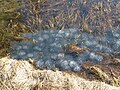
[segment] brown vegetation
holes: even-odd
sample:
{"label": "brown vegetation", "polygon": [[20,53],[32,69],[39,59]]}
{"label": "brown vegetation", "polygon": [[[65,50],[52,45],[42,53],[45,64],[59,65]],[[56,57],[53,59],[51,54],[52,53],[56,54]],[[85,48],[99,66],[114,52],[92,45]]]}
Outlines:
{"label": "brown vegetation", "polygon": [[87,79],[92,80],[96,80],[108,83],[109,84],[117,86],[120,86],[120,59],[115,58],[113,59],[107,59],[102,61],[101,63],[97,64],[91,62],[87,62],[82,65],[82,69],[80,73],[77,74]]}

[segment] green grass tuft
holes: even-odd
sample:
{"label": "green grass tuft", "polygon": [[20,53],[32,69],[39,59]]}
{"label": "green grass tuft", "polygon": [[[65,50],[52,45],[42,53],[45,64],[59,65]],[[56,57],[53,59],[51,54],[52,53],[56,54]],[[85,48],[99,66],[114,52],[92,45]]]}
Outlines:
{"label": "green grass tuft", "polygon": [[20,3],[16,0],[1,0],[0,3],[0,58],[6,56],[8,53],[8,49],[10,45],[10,42],[15,40],[14,39],[14,38],[20,36],[18,35],[24,31],[24,32],[27,30],[24,30],[24,25],[22,25],[21,21],[21,17],[19,13],[16,11],[19,10],[21,7]]}

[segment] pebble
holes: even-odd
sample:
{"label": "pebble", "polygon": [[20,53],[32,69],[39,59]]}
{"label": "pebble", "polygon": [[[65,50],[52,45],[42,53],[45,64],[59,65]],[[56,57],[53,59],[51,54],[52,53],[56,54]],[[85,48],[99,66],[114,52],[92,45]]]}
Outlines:
{"label": "pebble", "polygon": [[69,64],[67,60],[65,60],[61,62],[61,68],[65,70],[69,70],[70,68]]}
{"label": "pebble", "polygon": [[16,50],[21,50],[22,48],[22,46],[18,46],[17,48],[16,46]]}
{"label": "pebble", "polygon": [[26,54],[24,51],[19,51],[18,54],[20,56],[22,56]]}
{"label": "pebble", "polygon": [[95,62],[99,62],[103,60],[103,56],[98,55],[94,53],[90,53],[90,59],[91,59]]}
{"label": "pebble", "polygon": [[81,70],[80,66],[75,66],[73,70],[73,71],[77,72]]}
{"label": "pebble", "polygon": [[78,65],[77,64],[75,61],[70,61],[69,64],[71,68],[73,68]]}
{"label": "pebble", "polygon": [[27,56],[27,57],[32,58],[33,56],[33,54],[32,53],[28,53]]}

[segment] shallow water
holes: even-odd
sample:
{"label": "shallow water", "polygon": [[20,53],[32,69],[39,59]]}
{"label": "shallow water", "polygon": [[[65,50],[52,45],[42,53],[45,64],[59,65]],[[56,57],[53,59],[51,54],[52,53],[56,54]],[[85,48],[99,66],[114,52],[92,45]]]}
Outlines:
{"label": "shallow water", "polygon": [[[30,40],[17,43],[12,43],[12,46],[11,44],[12,49],[10,51],[12,55],[13,58],[18,59],[23,59],[27,60],[30,58],[35,60],[36,62],[36,66],[39,67],[50,69],[58,68],[61,70],[65,70],[80,71],[80,65],[84,63],[84,62],[88,60],[98,63],[104,59],[104,57],[103,56],[98,54],[98,52],[111,53],[116,51],[119,52],[120,50],[120,30],[114,30],[114,32],[113,32],[110,30],[106,30],[106,35],[99,36],[97,35],[95,36],[91,34],[84,32],[81,31],[73,28],[73,29],[60,30],[42,31],[37,32],[32,34],[33,33],[29,33],[21,35],[21,36],[29,38]],[[72,53],[66,52],[64,47],[70,44],[75,44],[73,43],[77,43],[79,48],[87,48],[91,49],[89,51],[85,51],[81,53]]]}

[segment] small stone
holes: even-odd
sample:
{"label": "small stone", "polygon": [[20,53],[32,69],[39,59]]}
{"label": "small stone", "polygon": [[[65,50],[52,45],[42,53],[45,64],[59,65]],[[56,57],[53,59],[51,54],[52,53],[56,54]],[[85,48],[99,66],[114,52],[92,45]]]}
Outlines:
{"label": "small stone", "polygon": [[116,43],[119,47],[120,45],[120,40],[117,40]]}
{"label": "small stone", "polygon": [[98,45],[95,46],[94,50],[97,51],[102,51],[103,47],[103,46],[98,44]]}
{"label": "small stone", "polygon": [[52,60],[46,60],[45,64],[46,68],[50,69],[54,67],[53,62]]}
{"label": "small stone", "polygon": [[21,50],[22,48],[22,46],[19,46],[15,49],[17,50]]}
{"label": "small stone", "polygon": [[91,60],[95,62],[99,62],[103,60],[103,57],[99,55],[97,55],[94,53],[90,53],[90,60]]}
{"label": "small stone", "polygon": [[33,49],[35,50],[42,51],[42,48],[38,46],[35,46]]}
{"label": "small stone", "polygon": [[65,32],[65,37],[69,37],[70,33],[71,32]]}
{"label": "small stone", "polygon": [[63,59],[65,56],[65,54],[63,53],[59,53],[57,58],[59,59]]}
{"label": "small stone", "polygon": [[53,60],[57,60],[57,54],[53,53],[52,55],[51,53],[51,59]]}
{"label": "small stone", "polygon": [[49,35],[45,34],[42,36],[44,39],[49,39]]}
{"label": "small stone", "polygon": [[59,29],[58,34],[63,34],[64,32],[64,30],[60,30]]}
{"label": "small stone", "polygon": [[42,37],[38,37],[38,40],[42,42],[44,39]]}
{"label": "small stone", "polygon": [[56,38],[62,38],[63,36],[64,35],[58,34],[56,34]]}
{"label": "small stone", "polygon": [[21,48],[25,49],[28,49],[28,46],[25,45]]}
{"label": "small stone", "polygon": [[36,63],[36,67],[42,68],[46,68],[45,67],[43,59],[39,59]]}
{"label": "small stone", "polygon": [[33,55],[32,53],[28,53],[27,55],[30,59],[31,57],[32,59]]}
{"label": "small stone", "polygon": [[119,38],[120,36],[120,34],[116,33],[114,34],[113,34],[115,38]]}
{"label": "small stone", "polygon": [[26,54],[24,51],[19,51],[18,55],[22,56]]}
{"label": "small stone", "polygon": [[78,65],[77,64],[75,61],[70,61],[69,64],[71,68],[73,68]]}
{"label": "small stone", "polygon": [[85,43],[87,46],[96,45],[98,43],[95,41],[86,41]]}
{"label": "small stone", "polygon": [[73,70],[73,71],[77,72],[81,70],[80,66],[75,66]]}
{"label": "small stone", "polygon": [[70,65],[69,67],[68,61],[64,60],[61,64],[61,68],[64,70],[70,70]]}

